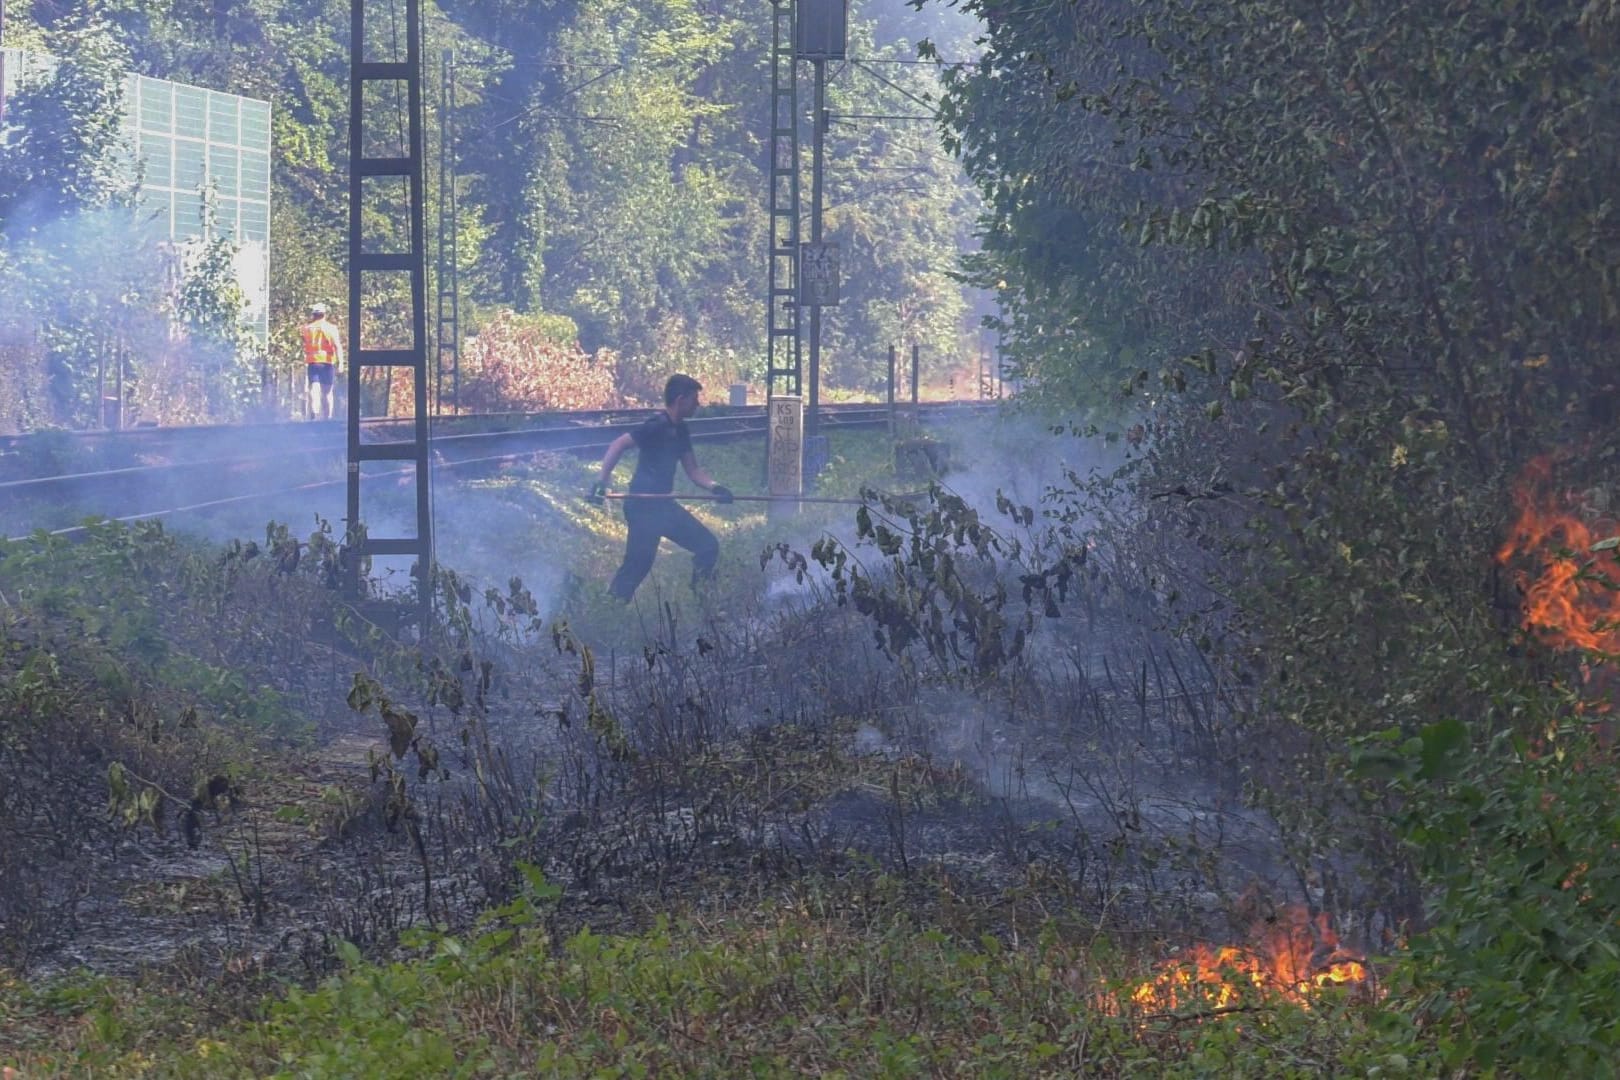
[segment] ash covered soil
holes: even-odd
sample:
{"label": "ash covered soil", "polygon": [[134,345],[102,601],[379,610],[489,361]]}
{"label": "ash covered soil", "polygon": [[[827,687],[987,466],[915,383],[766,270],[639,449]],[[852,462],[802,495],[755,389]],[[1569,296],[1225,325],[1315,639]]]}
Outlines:
{"label": "ash covered soil", "polygon": [[[167,815],[115,805],[46,856],[50,869],[7,927],[8,963],[37,980],[80,971],[314,978],[332,969],[341,941],[386,957],[411,930],[460,930],[522,893],[532,867],[561,890],[545,916],[552,929],[636,930],[671,912],[725,911],[830,887],[848,892],[882,879],[916,890],[916,908],[972,904],[981,931],[1015,937],[1020,920],[1058,915],[1119,933],[1184,939],[1241,934],[1258,906],[1330,903],[1353,935],[1378,936],[1377,898],[1348,889],[1354,867],[1292,860],[1284,831],[1242,796],[1259,759],[1234,718],[1233,699],[1201,655],[1164,633],[1158,593],[1129,559],[1096,551],[1061,609],[1041,611],[1020,649],[989,669],[894,645],[820,565],[791,559],[826,540],[867,555],[875,588],[905,585],[864,547],[846,507],[778,522],[742,509],[700,508],[727,550],[717,582],[696,594],[686,586],[688,556],[665,545],[654,574],[627,608],[602,594],[623,539],[619,518],[577,500],[584,465],[545,457],[440,494],[441,549],[452,568],[441,606],[448,623],[431,657],[412,647],[408,605],[382,597],[355,609],[332,601],[330,551],[313,535],[291,571],[272,534],[258,550],[204,548],[196,563],[230,580],[190,584],[184,604],[206,597],[220,626],[241,626],[240,604],[256,608],[255,631],[233,652],[204,626],[219,671],[248,668],[256,641],[273,638],[280,662],[244,679],[276,685],[279,704],[298,710],[296,733],[240,730],[217,708],[189,757],[130,771],[136,799],[149,781]],[[856,436],[836,451],[821,491],[840,495],[919,484],[893,475],[885,452]],[[1029,475],[992,487],[964,473],[944,482],[997,527],[995,490],[1038,504],[1047,482]],[[72,772],[87,806],[103,801],[109,746]],[[747,459],[706,461],[717,477],[745,474]],[[991,552],[980,585],[1016,573]],[[207,799],[190,794],[197,776],[227,778]],[[1013,591],[1003,612],[1009,629],[1026,603]],[[877,515],[900,530],[907,506]],[[375,566],[385,592],[399,569]]]}

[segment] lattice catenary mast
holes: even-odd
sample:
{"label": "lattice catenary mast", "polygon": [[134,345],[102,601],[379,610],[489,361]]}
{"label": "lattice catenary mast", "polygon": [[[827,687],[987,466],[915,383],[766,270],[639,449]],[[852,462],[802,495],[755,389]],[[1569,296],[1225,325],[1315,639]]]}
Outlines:
{"label": "lattice catenary mast", "polygon": [[436,272],[436,382],[435,393],[436,411],[443,412],[445,370],[448,364],[451,380],[451,411],[459,414],[459,293],[458,228],[454,120],[456,94],[454,50],[445,49],[441,56],[438,233]]}
{"label": "lattice catenary mast", "polygon": [[[397,31],[395,3],[405,3],[405,56],[400,59],[397,36],[392,37],[387,60],[368,60],[367,0],[351,0],[350,110],[349,115],[348,352],[346,549],[350,592],[358,596],[362,563],[370,556],[415,556],[421,637],[425,640],[430,628],[433,568],[426,334],[420,0],[382,0],[392,29]],[[367,532],[361,506],[362,470],[366,461],[414,462],[415,467],[416,537],[371,537]],[[366,443],[361,440],[362,373],[369,368],[409,368],[414,390],[413,437],[407,441]],[[406,347],[374,347],[370,338],[381,330],[366,324],[367,275],[409,274],[410,340]],[[386,219],[390,206],[365,186],[366,179],[402,177],[406,190],[408,243],[406,251],[367,251],[362,223]],[[403,146],[382,136],[385,119],[376,98],[393,102],[395,125],[405,127]],[[397,108],[401,89],[408,100],[402,117]],[[377,87],[368,113],[368,89]],[[370,152],[381,142],[385,153]]]}

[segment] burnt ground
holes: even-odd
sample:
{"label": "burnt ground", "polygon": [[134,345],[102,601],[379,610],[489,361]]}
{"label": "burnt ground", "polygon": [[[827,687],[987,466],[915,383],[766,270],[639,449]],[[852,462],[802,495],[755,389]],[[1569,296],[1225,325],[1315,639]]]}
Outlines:
{"label": "burnt ground", "polygon": [[917,906],[975,902],[981,929],[1013,933],[1024,914],[1063,915],[1129,933],[1219,935],[1251,917],[1255,901],[1320,900],[1320,868],[1291,861],[1279,826],[1243,800],[1245,745],[1209,669],[1126,611],[1047,621],[1037,648],[994,681],[972,689],[909,672],[873,648],[858,615],[812,597],[685,627],[656,621],[637,655],[621,643],[591,651],[596,682],[582,693],[580,652],[559,651],[545,636],[488,646],[497,660],[484,711],[420,707],[419,733],[442,755],[443,774],[419,775],[415,756],[393,759],[381,721],[334,707],[310,749],[265,766],[205,820],[195,851],[178,831],[135,830],[77,863],[71,899],[38,937],[30,971],[41,975],[81,968],[121,974],[152,967],[317,974],[330,966],[337,940],[388,950],[410,927],[463,927],[522,888],[517,862],[534,864],[564,891],[551,916],[558,927],[632,928],[668,910],[703,910],[884,880],[915,890]]}

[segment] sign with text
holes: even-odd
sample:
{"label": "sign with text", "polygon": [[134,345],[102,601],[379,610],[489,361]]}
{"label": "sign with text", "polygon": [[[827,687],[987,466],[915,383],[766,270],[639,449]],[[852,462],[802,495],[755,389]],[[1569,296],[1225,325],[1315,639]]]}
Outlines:
{"label": "sign with text", "polygon": [[800,246],[799,273],[800,303],[804,305],[835,306],[839,304],[841,279],[840,262],[840,245],[835,242],[803,242]]}
{"label": "sign with text", "polygon": [[771,399],[768,410],[768,491],[771,496],[796,497],[802,494],[804,423],[803,400],[798,396],[778,396]]}

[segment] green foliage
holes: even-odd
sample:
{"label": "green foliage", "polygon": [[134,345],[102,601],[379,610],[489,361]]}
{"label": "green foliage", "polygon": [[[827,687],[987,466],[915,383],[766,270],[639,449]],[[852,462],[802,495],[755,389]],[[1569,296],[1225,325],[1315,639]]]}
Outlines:
{"label": "green foliage", "polygon": [[[1001,285],[1006,331],[1032,391],[1077,412],[1116,410],[1144,423],[1120,489],[1144,502],[1149,529],[1131,535],[1137,559],[1178,590],[1181,620],[1225,668],[1246,682],[1254,794],[1286,823],[1301,854],[1353,851],[1388,889],[1380,900],[1429,926],[1414,946],[1427,1023],[1443,1015],[1451,1062],[1548,1075],[1585,1073],[1612,1056],[1612,1012],[1595,1004],[1613,974],[1612,887],[1563,888],[1577,863],[1613,842],[1613,824],[1595,793],[1614,782],[1613,756],[1562,733],[1563,757],[1526,755],[1562,708],[1544,688],[1582,660],[1515,650],[1516,598],[1488,563],[1502,543],[1513,479],[1532,454],[1570,445],[1558,486],[1576,491],[1603,484],[1617,457],[1611,353],[1620,316],[1620,262],[1593,238],[1617,226],[1606,178],[1620,165],[1612,15],[1603,4],[1487,2],[1418,8],[1379,0],[1327,7],[1289,0],[1087,0],[1022,8],[969,2],[989,23],[985,59],[953,76],[945,123],[989,205],[975,278]],[[1352,746],[1371,767],[1389,753],[1401,766],[1345,775]],[[1344,883],[1322,870],[1330,896]]]}
{"label": "green foliage", "polygon": [[[835,117],[827,137],[825,238],[841,245],[843,303],[822,315],[827,383],[876,395],[886,387],[886,351],[889,344],[922,346],[922,380],[942,384],[962,361],[969,314],[969,295],[957,278],[962,251],[971,248],[971,224],[980,207],[973,191],[959,180],[960,164],[941,152],[937,130],[929,122],[939,90],[938,73],[927,64],[894,62],[917,60],[914,49],[877,36],[875,25],[853,18],[848,52],[863,59],[829,82],[828,107]],[[839,114],[913,117],[908,121],[839,120]],[[860,15],[882,21],[895,15],[878,4]]]}
{"label": "green foliage", "polygon": [[[467,147],[472,195],[493,225],[474,272],[482,299],[524,312],[551,311],[573,318],[585,349],[609,348],[620,358],[619,390],[648,399],[675,365],[715,385],[757,375],[764,351],[758,295],[766,221],[760,192],[758,107],[769,46],[767,10],[726,4],[702,11],[688,0],[643,4],[590,0],[504,12],[495,43],[544,60],[538,65],[491,57],[488,103],[469,112],[468,123],[511,134]],[[965,304],[948,274],[971,212],[953,165],[934,152],[926,125],[853,120],[834,128],[829,144],[828,238],[844,243],[848,303],[826,317],[830,383],[870,391],[881,380],[883,348],[889,340],[923,340],[931,361],[955,355]],[[846,83],[833,87],[834,107],[852,114],[911,113],[920,108],[902,93],[924,94],[932,79],[925,71],[884,68],[903,92],[852,70]],[[864,23],[856,22],[853,40],[868,58],[901,55],[872,41]],[[475,5],[474,33],[491,16]]]}
{"label": "green foliage", "polygon": [[[613,364],[615,396],[649,400],[677,366],[716,386],[759,375],[764,353],[760,297],[766,224],[759,145],[770,10],[736,2],[585,0],[527,5],[458,0],[425,11],[427,222],[434,229],[445,198],[436,169],[447,119],[437,93],[441,50],[456,52],[457,100],[453,116],[462,331],[469,338],[492,327],[504,309],[553,322],[549,336]],[[343,299],[342,253],[346,223],[347,5],[323,0],[204,6],[123,0],[101,7],[105,92],[116,91],[126,61],[148,75],[264,98],[272,103],[271,337],[265,370],[298,382],[297,329],[310,302]],[[974,210],[967,187],[924,123],[866,119],[835,123],[829,141],[827,236],[843,244],[847,303],[826,316],[826,386],[870,392],[880,386],[887,343],[919,341],[938,381],[959,355],[967,301],[950,274]],[[227,364],[219,334],[204,334],[195,357],[162,361],[148,381],[161,385],[208,373],[208,392],[181,400],[153,385],[137,397],[148,416],[166,421],[231,418],[259,391],[247,373],[258,356]],[[926,66],[850,69],[831,89],[834,110],[866,116],[923,114],[936,77]],[[161,321],[137,335],[134,313],[159,314],[165,268],[131,256],[125,244],[84,256],[90,266],[130,266],[129,282],[119,287],[122,333],[135,360],[128,377],[164,352]],[[84,162],[63,197],[117,172],[112,157],[87,153],[118,132],[115,103],[85,98],[99,82],[81,79],[73,93],[49,94],[50,108],[97,118],[91,126],[53,128],[85,143]],[[116,346],[82,336],[57,351],[66,369],[59,419],[79,426],[94,419],[94,355],[110,358]],[[399,337],[409,330],[400,289],[377,285],[340,322],[364,317],[381,335]],[[70,33],[72,5],[10,13],[12,40]],[[908,45],[879,40],[859,16],[851,40],[868,60],[908,59]],[[63,273],[34,265],[18,273],[58,293]],[[379,17],[377,47],[396,45],[397,25]],[[14,163],[48,179],[61,170],[27,159]],[[197,306],[188,294],[177,317],[197,327]],[[368,219],[368,236],[389,237],[388,221]],[[123,223],[108,226],[111,237],[125,242],[133,232]],[[55,335],[62,319],[43,312],[37,321]],[[892,32],[916,31],[928,21],[913,17]],[[204,307],[230,306],[233,297],[218,292]],[[17,96],[15,116],[31,116],[25,95]],[[502,404],[525,408],[533,394]]]}
{"label": "green foliage", "polygon": [[1620,1048],[1620,1020],[1612,1007],[1612,988],[1620,973],[1620,870],[1613,855],[1620,838],[1620,813],[1613,798],[1612,753],[1584,722],[1567,715],[1576,702],[1568,695],[1548,694],[1521,704],[1546,726],[1535,739],[1503,734],[1481,747],[1470,747],[1466,727],[1458,720],[1439,721],[1406,741],[1393,731],[1363,741],[1357,760],[1362,772],[1391,777],[1405,799],[1399,825],[1432,888],[1428,902],[1431,930],[1414,940],[1404,975],[1409,984],[1398,1005],[1439,1032],[1439,1047],[1452,1067],[1470,1063],[1522,1076],[1605,1075]]}
{"label": "green foliage", "polygon": [[[1028,546],[1012,529],[1033,525],[1033,511],[1001,499],[997,509],[1009,519],[1006,533],[992,526],[963,498],[934,481],[921,498],[865,494],[875,505],[859,507],[855,514],[856,536],[852,544],[827,535],[813,545],[809,557],[828,573],[837,605],[850,605],[872,622],[875,641],[884,653],[911,668],[913,650],[929,657],[937,674],[974,681],[992,678],[1019,659],[1039,617],[1058,614],[1058,604],[1068,601],[1072,579],[1087,557],[1084,547],[1070,546],[1059,550]],[[778,556],[802,582],[810,566],[803,556],[780,544],[763,555],[762,564]]]}
{"label": "green foliage", "polygon": [[257,343],[242,323],[247,299],[237,279],[235,267],[236,245],[216,228],[211,196],[203,195],[205,236],[185,261],[184,272],[173,301],[174,317],[186,331],[189,347],[187,378],[200,382],[207,416],[217,419],[238,419],[247,405],[258,397]]}
{"label": "green foliage", "polygon": [[129,200],[132,190],[115,156],[122,149],[123,77],[128,65],[128,53],[106,23],[90,18],[47,36],[44,42],[60,62],[36,80],[25,82],[21,90],[7,100],[5,138],[0,147],[0,227],[13,236],[26,235],[55,219]]}
{"label": "green foliage", "polygon": [[[298,612],[300,590],[250,544],[206,554],[148,526],[93,525],[78,544],[49,536],[0,545],[0,827],[12,838],[0,851],[0,957],[27,962],[33,949],[60,931],[60,918],[50,915],[96,850],[136,827],[172,832],[196,848],[204,831],[236,797],[239,769],[269,744],[294,745],[307,731],[299,672],[288,659],[301,657],[312,611]],[[279,576],[279,591],[264,588]]]}
{"label": "green foliage", "polygon": [[104,991],[81,996],[74,1006],[91,1017],[84,1036],[66,1054],[37,1056],[39,1066],[125,1068],[140,1062],[167,1075],[459,1075],[522,1071],[561,1077],[669,1075],[1026,1076],[1306,1077],[1333,1073],[1393,1076],[1432,1075],[1436,1060],[1417,1045],[1393,1052],[1372,1034],[1368,1006],[1323,997],[1312,1010],[1261,1007],[1237,1023],[1140,1019],[1110,1007],[1112,972],[1089,965],[1060,926],[1036,927],[1027,944],[1009,948],[993,937],[967,941],[886,910],[853,924],[773,907],[736,919],[660,920],[640,934],[608,934],[582,929],[555,943],[536,923],[558,892],[530,867],[523,897],[491,916],[473,936],[417,935],[414,960],[372,965],[345,946],[345,971],[312,990],[292,989],[254,1022],[158,1040],[133,1023],[154,1006]]}
{"label": "green foliage", "polygon": [[[39,614],[56,630],[70,630],[78,647],[73,663],[93,676],[102,689],[116,695],[157,688],[179,693],[214,716],[291,734],[295,727],[279,694],[267,687],[252,685],[237,667],[228,642],[206,630],[206,621],[222,619],[243,574],[253,574],[258,545],[237,545],[216,559],[165,533],[160,526],[148,523],[129,528],[114,524],[92,525],[89,537],[80,544],[50,537],[0,544],[0,588],[17,611]],[[188,627],[188,615],[200,624]]]}
{"label": "green foliage", "polygon": [[[72,426],[99,426],[104,405],[127,380],[125,403],[137,395],[159,420],[182,418],[172,402],[185,382],[196,381],[194,414],[229,420],[238,416],[250,389],[251,341],[239,325],[244,299],[233,270],[234,246],[212,229],[197,250],[182,255],[178,286],[171,295],[167,285],[176,268],[165,237],[155,236],[134,208],[136,181],[127,167],[123,91],[131,57],[112,24],[92,18],[70,21],[41,37],[54,62],[10,99],[0,157],[0,287],[11,337],[40,340],[49,395],[48,418]],[[170,315],[187,329],[187,342],[178,348],[168,337]],[[149,393],[139,394],[142,373],[151,375]]]}
{"label": "green foliage", "polygon": [[[105,384],[111,364],[121,362],[119,336],[141,338],[153,325],[140,308],[155,301],[161,276],[156,250],[140,240],[132,207],[133,187],[122,170],[123,71],[128,56],[106,24],[89,18],[45,37],[60,62],[28,80],[8,100],[4,128],[0,130],[0,303],[13,338],[40,342],[46,401],[32,407],[50,419],[74,425],[99,422],[98,379]],[[31,359],[20,355],[8,358],[26,364]]]}

